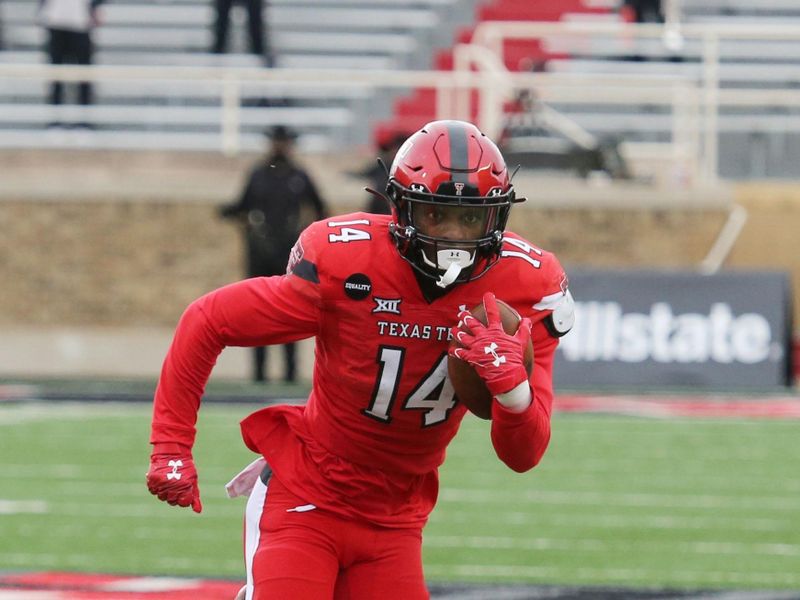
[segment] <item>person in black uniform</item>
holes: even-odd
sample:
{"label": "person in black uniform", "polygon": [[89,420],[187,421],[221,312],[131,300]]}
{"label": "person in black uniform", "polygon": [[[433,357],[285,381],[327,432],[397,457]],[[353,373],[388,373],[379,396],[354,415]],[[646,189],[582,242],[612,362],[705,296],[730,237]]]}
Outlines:
{"label": "person in black uniform", "polygon": [[269,37],[265,26],[263,17],[265,0],[214,0],[215,13],[214,30],[214,39],[211,51],[216,54],[222,54],[227,51],[228,41],[228,33],[230,22],[230,12],[235,2],[243,4],[247,11],[249,47],[250,52],[262,58],[266,67],[273,67],[273,59],[270,46],[268,42]]}
{"label": "person in black uniform", "polygon": [[[324,218],[327,213],[325,204],[309,174],[295,162],[292,155],[296,134],[287,127],[277,126],[265,132],[271,141],[270,148],[264,160],[255,165],[250,174],[246,185],[238,201],[219,207],[221,217],[240,220],[243,224],[246,244],[246,268],[248,277],[281,275],[285,273],[290,251],[301,231],[310,221]],[[255,350],[253,379],[261,383],[267,380],[266,348],[258,346]],[[285,380],[291,382],[296,381],[296,359],[295,344],[286,344],[284,348],[286,361]]]}
{"label": "person in black uniform", "polygon": [[640,23],[664,23],[664,18],[661,0],[624,0],[623,4],[628,10],[632,11],[635,22]]}
{"label": "person in black uniform", "polygon": [[[38,22],[49,32],[46,47],[51,63],[55,65],[65,64],[92,65],[94,48],[91,35],[94,28],[99,24],[98,8],[104,0],[39,0]],[[92,87],[88,81],[78,83],[80,105],[91,105],[93,100]],[[51,84],[50,103],[56,105],[62,104],[64,100],[64,84],[60,81],[55,81]],[[88,123],[79,123],[80,126],[88,126]]]}

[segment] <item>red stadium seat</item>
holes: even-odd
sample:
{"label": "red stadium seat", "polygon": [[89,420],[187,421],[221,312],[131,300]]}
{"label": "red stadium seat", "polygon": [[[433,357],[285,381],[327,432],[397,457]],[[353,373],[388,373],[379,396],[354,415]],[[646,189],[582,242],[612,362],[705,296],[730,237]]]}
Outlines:
{"label": "red stadium seat", "polygon": [[[607,9],[587,8],[582,0],[495,0],[476,7],[476,23],[483,21],[509,20],[520,21],[558,21],[564,18],[564,14],[605,14]],[[374,138],[377,144],[382,136],[390,135],[394,132],[403,132],[414,131],[427,122],[435,119],[436,100],[434,91],[430,89],[418,89],[396,102],[394,108],[394,117],[377,125],[374,131]],[[506,68],[512,71],[523,71],[540,69],[550,59],[568,57],[547,52],[540,41],[535,39],[504,40],[503,49],[503,58]],[[433,61],[433,68],[440,70],[453,70],[453,59],[452,48],[436,54]],[[469,27],[460,29],[453,44],[468,43],[471,39],[475,27]],[[472,118],[477,115],[477,93],[472,102]]]}

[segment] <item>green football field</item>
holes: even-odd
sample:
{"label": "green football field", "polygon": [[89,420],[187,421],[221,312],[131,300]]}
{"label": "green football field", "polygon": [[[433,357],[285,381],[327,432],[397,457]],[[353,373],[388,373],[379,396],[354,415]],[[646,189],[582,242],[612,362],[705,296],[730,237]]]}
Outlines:
{"label": "green football field", "polygon": [[[486,423],[468,416],[443,468],[441,497],[424,537],[426,576],[432,581],[521,582],[549,584],[800,589],[800,423],[796,420],[740,420],[658,419],[588,414],[556,414],[552,444],[542,464],[529,474],[512,474],[493,456]],[[255,404],[206,404],[201,411],[196,453],[205,512],[199,515],[158,502],[143,486],[148,459],[149,404],[141,403],[24,403],[0,404],[0,571],[52,570],[238,578],[242,576],[241,529],[244,499],[226,499],[223,484],[253,457],[240,441],[237,421],[256,408]]]}

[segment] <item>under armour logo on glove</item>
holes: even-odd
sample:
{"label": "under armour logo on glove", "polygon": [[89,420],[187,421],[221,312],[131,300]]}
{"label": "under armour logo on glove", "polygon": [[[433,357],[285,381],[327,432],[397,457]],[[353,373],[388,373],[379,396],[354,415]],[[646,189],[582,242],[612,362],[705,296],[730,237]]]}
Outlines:
{"label": "under armour logo on glove", "polygon": [[491,353],[494,358],[492,362],[493,366],[497,367],[506,362],[506,357],[499,355],[496,351],[497,347],[498,347],[496,343],[492,342],[489,346],[484,347],[484,353],[488,354]]}
{"label": "under armour logo on glove", "polygon": [[156,443],[150,458],[150,467],[146,475],[147,486],[150,492],[161,500],[173,505],[185,507],[191,506],[194,511],[200,513],[202,509],[196,471],[190,449],[180,444],[174,443]]}
{"label": "under armour logo on glove", "polygon": [[171,460],[168,462],[168,466],[172,467],[172,471],[166,475],[168,480],[173,479],[177,480],[181,478],[181,473],[178,472],[178,467],[184,466],[182,460]]}
{"label": "under armour logo on glove", "polygon": [[486,327],[467,310],[463,310],[458,314],[459,324],[451,331],[459,344],[450,348],[450,354],[472,365],[478,374],[484,381],[491,394],[496,397],[513,389],[528,379],[528,373],[524,365],[524,354],[530,337],[531,323],[527,317],[521,320],[515,335],[509,335],[504,331],[495,295],[489,292],[482,297],[486,315]]}

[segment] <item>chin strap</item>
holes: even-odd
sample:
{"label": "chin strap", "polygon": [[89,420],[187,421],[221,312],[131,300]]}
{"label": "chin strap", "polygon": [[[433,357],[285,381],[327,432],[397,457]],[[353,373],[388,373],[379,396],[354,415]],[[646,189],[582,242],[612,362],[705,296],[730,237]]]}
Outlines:
{"label": "chin strap", "polygon": [[439,280],[436,281],[436,285],[442,288],[445,288],[452,284],[457,278],[460,273],[462,268],[459,264],[454,262],[450,264],[446,271],[440,276]]}

